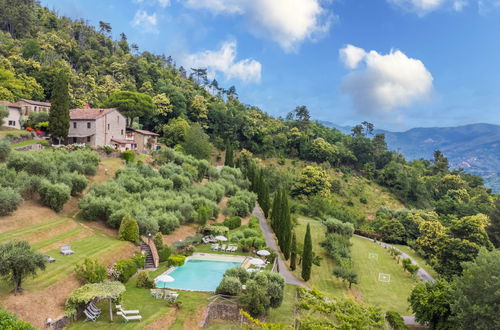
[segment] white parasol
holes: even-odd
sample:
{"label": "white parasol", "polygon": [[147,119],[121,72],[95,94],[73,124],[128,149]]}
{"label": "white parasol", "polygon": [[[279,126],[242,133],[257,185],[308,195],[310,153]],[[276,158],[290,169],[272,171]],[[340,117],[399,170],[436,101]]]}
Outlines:
{"label": "white parasol", "polygon": [[261,250],[257,251],[257,254],[261,256],[269,256],[271,253],[269,251],[265,250]]}

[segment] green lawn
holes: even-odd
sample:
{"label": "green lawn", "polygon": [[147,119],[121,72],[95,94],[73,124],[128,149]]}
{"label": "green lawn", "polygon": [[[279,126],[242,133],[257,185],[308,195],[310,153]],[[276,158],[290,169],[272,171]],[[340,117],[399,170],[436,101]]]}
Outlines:
{"label": "green lawn", "polygon": [[[97,305],[102,309],[102,313],[97,322],[84,322],[80,320],[71,324],[67,329],[92,329],[96,328],[107,329],[140,329],[169,312],[174,307],[168,307],[166,301],[152,297],[148,289],[136,288],[136,278],[132,278],[126,285],[126,292],[123,294],[121,304],[126,309],[136,309],[140,310],[140,314],[143,318],[141,322],[133,321],[126,323],[115,313],[113,322],[110,321],[109,314],[109,305],[108,301],[102,301]],[[195,317],[200,307],[207,305],[207,298],[212,295],[208,293],[178,291],[180,295],[177,301],[181,302],[181,307],[174,316],[175,320],[168,329],[183,329],[185,322]],[[166,265],[161,265],[158,269],[150,274],[151,278],[159,275],[167,269]]]}
{"label": "green lawn", "polygon": [[32,140],[27,140],[11,145],[12,148],[18,148],[30,145],[32,144],[39,143],[44,140],[40,140],[30,139]]}
{"label": "green lawn", "polygon": [[231,252],[215,251],[211,249],[211,244],[201,244],[196,246],[195,247],[194,252],[207,253],[215,254],[234,255],[246,256],[250,254],[247,252],[243,252],[238,250],[235,252]]}
{"label": "green lawn", "polygon": [[17,136],[23,134],[28,134],[29,132],[25,130],[19,130],[0,126],[0,138],[2,138],[8,135],[12,135]]}
{"label": "green lawn", "polygon": [[2,233],[0,233],[0,244],[5,243],[12,240],[20,240],[24,236],[29,235],[35,233],[39,233],[43,231],[50,230],[55,227],[62,224],[67,221],[72,221],[68,218],[60,218],[49,221],[43,222],[39,224],[31,226],[24,227]]}
{"label": "green lawn", "polygon": [[[301,218],[295,229],[298,241],[303,242],[307,223],[310,223],[314,251],[322,257],[321,267],[313,266],[312,275],[309,284],[333,296],[345,296],[354,295],[364,301],[381,307],[384,311],[393,310],[405,315],[409,315],[407,298],[418,281],[411,277],[408,273],[404,272],[402,266],[397,264],[386,249],[370,241],[356,237],[351,238],[352,245],[351,250],[355,269],[358,274],[359,285],[353,285],[354,290],[350,293],[346,284],[331,275],[335,264],[326,254],[323,248],[319,245],[324,239],[324,226],[316,220]],[[390,274],[392,280],[388,283],[378,281],[379,273]],[[369,253],[377,253],[377,260],[368,259]],[[300,279],[300,267],[293,273]]]}
{"label": "green lawn", "polygon": [[407,254],[411,257],[417,262],[419,266],[429,273],[432,277],[437,278],[439,275],[420,255],[410,247],[405,245],[398,245],[394,244],[393,246],[396,247]]}
{"label": "green lawn", "polygon": [[294,317],[296,298],[296,293],[297,287],[286,283],[285,288],[284,299],[282,305],[275,309],[270,308],[269,314],[266,321],[272,323],[281,323],[281,324],[293,326],[294,321]]}

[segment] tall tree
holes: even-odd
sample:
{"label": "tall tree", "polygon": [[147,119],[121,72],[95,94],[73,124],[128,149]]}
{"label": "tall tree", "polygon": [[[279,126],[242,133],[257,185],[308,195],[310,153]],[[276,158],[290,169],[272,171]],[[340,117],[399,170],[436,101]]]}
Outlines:
{"label": "tall tree", "polygon": [[227,148],[226,146],[225,164],[224,164],[225,166],[234,167],[234,158],[233,147],[230,145],[232,144],[228,144]]}
{"label": "tall tree", "polygon": [[451,307],[453,315],[452,319],[464,329],[498,329],[500,325],[500,250],[487,251],[486,249],[482,249],[475,261],[463,263],[464,272],[462,277],[456,278],[454,282],[456,287],[454,291]]}
{"label": "tall tree", "polygon": [[69,131],[70,121],[69,110],[70,106],[69,83],[68,75],[65,71],[61,70],[56,73],[56,75],[52,92],[51,107],[49,118],[49,128],[51,139],[60,141],[66,139]]}
{"label": "tall tree", "polygon": [[271,227],[276,234],[277,230],[277,224],[281,216],[280,214],[281,212],[281,190],[278,189],[275,194],[273,201],[273,204],[271,212]]}
{"label": "tall tree", "polygon": [[288,260],[290,256],[290,251],[292,231],[292,225],[289,205],[288,204],[288,198],[285,192],[282,198],[283,207],[282,205],[282,211],[281,232],[281,249],[283,253],[285,260]]}
{"label": "tall tree", "polygon": [[269,195],[269,185],[266,180],[263,182],[262,193],[262,200],[259,202],[261,207],[262,207],[265,217],[267,218],[269,214],[269,212],[271,205],[270,206],[271,203]]}
{"label": "tall tree", "polygon": [[22,290],[21,286],[24,279],[29,275],[35,275],[39,269],[44,270],[45,268],[46,260],[44,256],[32,249],[27,241],[14,241],[1,245],[0,246],[0,274],[12,282],[14,286],[14,293],[18,293]]}
{"label": "tall tree", "polygon": [[35,11],[35,0],[14,0],[4,1],[6,0],[0,2],[0,28],[9,33],[15,38],[20,38],[28,35],[35,21],[36,14]]}
{"label": "tall tree", "polygon": [[296,236],[294,231],[292,234],[291,248],[290,255],[290,268],[292,271],[296,269],[297,255],[297,251]]}
{"label": "tall tree", "polygon": [[497,198],[495,202],[495,206],[492,211],[490,215],[490,224],[487,228],[488,235],[495,248],[500,248],[500,198]]}
{"label": "tall tree", "polygon": [[110,95],[108,99],[104,102],[103,106],[108,107],[117,108],[123,116],[124,115],[128,120],[128,125],[132,126],[134,118],[139,117],[149,117],[154,111],[155,107],[152,99],[150,95],[142,93],[129,91],[119,91]]}
{"label": "tall tree", "polygon": [[304,244],[302,256],[302,278],[306,281],[310,280],[313,259],[312,242],[310,230],[310,224],[308,224],[304,240]]}

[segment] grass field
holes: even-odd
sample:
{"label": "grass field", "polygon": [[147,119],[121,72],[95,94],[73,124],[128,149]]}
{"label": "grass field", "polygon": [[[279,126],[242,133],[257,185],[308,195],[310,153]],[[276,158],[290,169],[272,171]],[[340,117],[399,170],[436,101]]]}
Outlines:
{"label": "grass field", "polygon": [[30,139],[32,140],[27,140],[11,145],[11,146],[13,149],[22,147],[37,143],[39,143],[44,140],[40,140]]}
{"label": "grass field", "polygon": [[[405,315],[409,315],[407,298],[418,281],[404,272],[402,266],[397,263],[384,248],[370,241],[355,237],[351,239],[352,244],[351,251],[355,269],[358,274],[359,283],[350,290],[346,284],[331,275],[335,264],[326,254],[323,248],[319,245],[324,239],[324,227],[316,220],[301,218],[296,228],[297,240],[303,241],[307,224],[310,223],[314,251],[323,258],[320,267],[313,266],[312,275],[309,284],[333,296],[350,296],[381,307],[384,311],[393,310]],[[379,282],[379,273],[390,274],[391,278],[389,283]],[[377,260],[369,259],[370,253],[377,253]],[[300,267],[294,273],[300,279]]]}
{"label": "grass field", "polygon": [[13,135],[15,136],[28,133],[28,131],[24,130],[19,130],[0,126],[0,138],[2,138],[8,135]]}

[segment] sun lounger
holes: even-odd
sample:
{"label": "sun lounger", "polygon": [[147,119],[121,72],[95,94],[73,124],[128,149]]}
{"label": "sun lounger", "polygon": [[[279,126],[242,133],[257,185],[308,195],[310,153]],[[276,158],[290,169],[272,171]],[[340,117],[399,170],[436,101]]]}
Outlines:
{"label": "sun lounger", "polygon": [[99,314],[101,313],[101,309],[97,308],[91,301],[87,306],[87,310],[88,310],[94,314]]}
{"label": "sun lounger", "polygon": [[226,247],[226,246],[227,245],[223,244],[220,249],[220,251],[225,251]]}
{"label": "sun lounger", "polygon": [[230,252],[236,252],[238,248],[237,246],[233,246]]}
{"label": "sun lounger", "polygon": [[219,248],[219,244],[215,244],[212,246],[212,250],[217,251]]}
{"label": "sun lounger", "polygon": [[141,321],[142,320],[142,316],[140,315],[132,315],[128,316],[124,314],[121,312],[117,312],[117,315],[122,316],[126,323],[127,322],[133,320],[137,320]]}
{"label": "sun lounger", "polygon": [[210,241],[209,238],[205,236],[205,237],[202,238],[203,243],[207,244],[211,242]]}
{"label": "sun lounger", "polygon": [[84,311],[84,315],[86,316],[86,320],[84,321],[91,321],[95,322],[97,319],[99,315],[97,315],[90,313],[86,308]]}
{"label": "sun lounger", "polygon": [[115,306],[117,310],[123,314],[129,316],[127,315],[139,314],[139,310],[124,310],[121,305],[117,305]]}
{"label": "sun lounger", "polygon": [[165,293],[164,298],[167,300],[171,300],[169,301],[175,302],[179,295],[177,292],[173,291],[169,291]]}
{"label": "sun lounger", "polygon": [[65,255],[69,255],[74,254],[74,251],[72,251],[69,245],[64,245],[66,246],[61,246],[60,251],[61,254]]}

